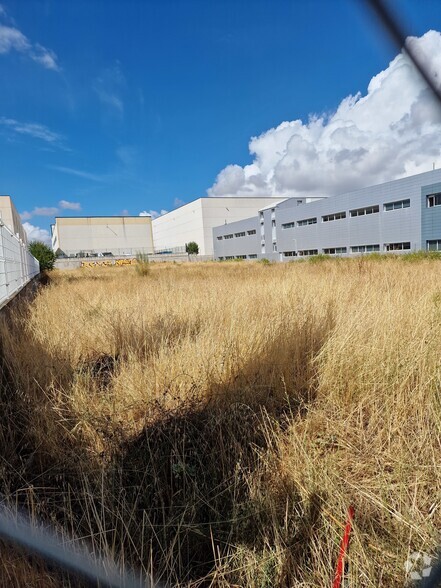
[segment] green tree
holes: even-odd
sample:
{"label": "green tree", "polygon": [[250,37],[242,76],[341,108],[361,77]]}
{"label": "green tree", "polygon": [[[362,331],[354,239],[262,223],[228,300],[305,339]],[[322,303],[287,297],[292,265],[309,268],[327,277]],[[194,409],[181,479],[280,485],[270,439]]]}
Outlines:
{"label": "green tree", "polygon": [[43,271],[48,270],[48,271],[53,269],[56,257],[56,256],[52,249],[44,243],[40,241],[32,241],[29,246],[29,252],[39,261],[40,265],[40,270]]}
{"label": "green tree", "polygon": [[190,255],[191,254],[197,255],[199,252],[199,248],[197,243],[193,241],[186,244],[186,253]]}

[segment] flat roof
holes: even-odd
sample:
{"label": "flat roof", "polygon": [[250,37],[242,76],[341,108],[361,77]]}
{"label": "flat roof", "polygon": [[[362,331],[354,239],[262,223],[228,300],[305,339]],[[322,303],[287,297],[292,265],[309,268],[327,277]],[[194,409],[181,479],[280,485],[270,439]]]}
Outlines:
{"label": "flat roof", "polygon": [[280,204],[291,198],[287,197],[270,204],[258,210],[260,211],[258,212],[270,209]]}
{"label": "flat roof", "polygon": [[83,219],[106,218],[151,218],[151,215],[97,215],[93,216],[56,216],[53,218],[58,219]]}
{"label": "flat roof", "polygon": [[236,200],[247,200],[256,199],[254,200],[263,199],[269,199],[280,200],[281,196],[204,196],[191,200],[188,202],[176,207],[169,211],[165,212],[165,213],[154,218],[153,220],[157,220],[157,219],[167,215],[183,207],[191,204],[200,200],[210,200],[221,199],[233,201]]}

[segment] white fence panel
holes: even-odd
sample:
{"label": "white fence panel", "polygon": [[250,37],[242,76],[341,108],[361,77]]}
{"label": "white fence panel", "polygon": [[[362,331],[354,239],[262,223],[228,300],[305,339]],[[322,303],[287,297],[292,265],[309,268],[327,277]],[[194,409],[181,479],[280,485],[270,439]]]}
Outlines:
{"label": "white fence panel", "polygon": [[30,254],[25,243],[24,243],[16,236],[0,221],[0,308],[10,300],[34,277],[39,274],[40,270],[38,261]]}

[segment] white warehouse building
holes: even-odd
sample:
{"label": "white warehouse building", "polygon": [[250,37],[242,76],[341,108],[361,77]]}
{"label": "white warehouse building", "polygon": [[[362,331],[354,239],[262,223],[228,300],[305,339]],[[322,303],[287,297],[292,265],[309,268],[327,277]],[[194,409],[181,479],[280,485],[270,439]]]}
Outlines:
{"label": "white warehouse building", "polygon": [[199,255],[213,256],[213,228],[220,225],[240,220],[257,215],[258,210],[265,206],[273,204],[280,201],[280,197],[203,197],[183,205],[178,208],[160,216],[152,221],[154,247],[155,253],[184,253],[186,244],[192,241],[197,242],[199,249]]}
{"label": "white warehouse building", "polygon": [[125,217],[55,217],[55,224],[51,225],[52,233],[52,248],[57,254],[70,257],[75,256],[110,254],[114,256],[134,256],[138,253],[153,254],[153,246],[151,217]]}

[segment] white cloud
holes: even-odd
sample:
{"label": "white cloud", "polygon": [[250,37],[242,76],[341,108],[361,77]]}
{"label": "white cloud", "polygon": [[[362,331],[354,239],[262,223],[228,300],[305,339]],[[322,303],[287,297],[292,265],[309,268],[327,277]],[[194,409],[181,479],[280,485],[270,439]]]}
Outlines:
{"label": "white cloud", "polygon": [[70,202],[66,200],[60,200],[58,204],[61,209],[80,211],[81,209],[81,204],[78,202]]}
{"label": "white cloud", "polygon": [[35,44],[33,49],[30,54],[31,59],[38,63],[42,65],[47,69],[59,71],[60,69],[57,63],[57,57],[55,53],[51,50],[44,47],[39,44]]}
{"label": "white cloud", "polygon": [[32,213],[35,216],[55,216],[59,212],[58,208],[54,207],[35,207]]}
{"label": "white cloud", "polygon": [[[210,196],[233,195],[247,196],[264,195],[294,196],[299,195],[331,195],[432,169],[432,163],[441,164],[441,110],[405,53],[400,53],[387,67],[370,81],[366,95],[358,94],[344,98],[335,112],[329,115],[310,116],[309,121],[296,120],[282,123],[250,141],[249,148],[254,160],[247,166],[229,165],[220,172],[213,186],[207,191]],[[410,37],[407,42],[426,64],[439,84],[441,67],[441,33],[430,31],[420,38]]]}
{"label": "white cloud", "polygon": [[[7,54],[14,51],[25,55],[45,68],[56,71],[61,71],[57,61],[57,55],[51,50],[46,48],[38,43],[33,43],[18,29],[14,26],[0,24],[0,54]],[[4,7],[0,6],[0,16],[5,17],[6,13]]]}
{"label": "white cloud", "polygon": [[139,216],[148,216],[152,217],[152,219],[158,218],[160,216],[167,213],[169,211],[162,209],[159,212],[155,210],[143,211],[139,213]]}
{"label": "white cloud", "polygon": [[83,178],[85,179],[99,182],[106,181],[106,177],[95,174],[81,170],[76,169],[68,167],[55,165],[48,165],[47,167],[54,170]]}
{"label": "white cloud", "polygon": [[20,213],[20,217],[22,221],[26,221],[31,219],[33,215],[32,213],[27,211],[22,211],[24,212]]}
{"label": "white cloud", "polygon": [[34,207],[33,211],[23,211],[20,215],[22,221],[27,221],[36,216],[47,216],[51,217],[56,216],[59,212],[59,208],[55,207]]}
{"label": "white cloud", "polygon": [[114,66],[104,70],[96,80],[94,85],[94,89],[101,103],[106,107],[108,111],[122,118],[124,111],[124,103],[122,97],[122,92],[126,84],[125,78],[119,62],[116,62]]}
{"label": "white cloud", "polygon": [[17,121],[17,120],[4,117],[0,117],[0,125],[1,125],[14,133],[28,136],[53,144],[57,144],[62,140],[62,136],[59,134],[50,130],[47,126],[37,123],[25,123]]}
{"label": "white cloud", "polygon": [[175,198],[174,201],[174,207],[177,208],[184,205],[185,203],[184,201],[178,198]]}
{"label": "white cloud", "polygon": [[25,230],[29,241],[42,241],[48,245],[52,244],[51,243],[51,238],[48,230],[38,227],[33,225],[28,222],[23,222],[23,226]]}

